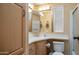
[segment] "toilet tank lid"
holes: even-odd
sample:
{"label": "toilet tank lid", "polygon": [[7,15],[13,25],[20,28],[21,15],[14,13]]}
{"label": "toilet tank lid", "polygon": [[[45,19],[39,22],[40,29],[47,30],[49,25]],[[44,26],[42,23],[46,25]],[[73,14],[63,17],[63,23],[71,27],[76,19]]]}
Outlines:
{"label": "toilet tank lid", "polygon": [[64,44],[64,42],[59,42],[53,41],[54,44]]}

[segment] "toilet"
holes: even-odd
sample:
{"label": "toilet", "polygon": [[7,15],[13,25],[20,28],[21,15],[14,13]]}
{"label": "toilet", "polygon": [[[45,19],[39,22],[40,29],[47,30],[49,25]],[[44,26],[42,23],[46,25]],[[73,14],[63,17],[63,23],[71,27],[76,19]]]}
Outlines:
{"label": "toilet", "polygon": [[56,51],[51,54],[53,55],[65,55],[63,54],[64,50],[64,42],[55,42],[57,41],[53,42],[54,47],[54,51]]}

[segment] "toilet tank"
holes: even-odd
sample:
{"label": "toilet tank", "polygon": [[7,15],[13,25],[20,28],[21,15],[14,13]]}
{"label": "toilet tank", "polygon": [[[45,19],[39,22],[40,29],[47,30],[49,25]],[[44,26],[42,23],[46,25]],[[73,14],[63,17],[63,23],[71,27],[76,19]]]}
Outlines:
{"label": "toilet tank", "polygon": [[64,42],[53,42],[54,46],[54,51],[59,52],[64,52]]}

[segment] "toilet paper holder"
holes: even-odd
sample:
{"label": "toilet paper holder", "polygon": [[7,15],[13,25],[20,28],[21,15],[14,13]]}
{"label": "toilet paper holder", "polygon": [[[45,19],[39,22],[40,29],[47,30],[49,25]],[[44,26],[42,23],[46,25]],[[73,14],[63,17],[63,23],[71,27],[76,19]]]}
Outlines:
{"label": "toilet paper holder", "polygon": [[54,49],[53,42],[49,42],[51,43],[47,43],[46,46],[50,51],[50,52],[54,52]]}

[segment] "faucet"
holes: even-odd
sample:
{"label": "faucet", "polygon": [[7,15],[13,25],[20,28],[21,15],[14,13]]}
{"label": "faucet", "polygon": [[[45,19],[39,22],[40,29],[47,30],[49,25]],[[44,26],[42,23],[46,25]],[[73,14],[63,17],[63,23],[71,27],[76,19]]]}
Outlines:
{"label": "faucet", "polygon": [[46,33],[44,33],[44,37],[46,37]]}

